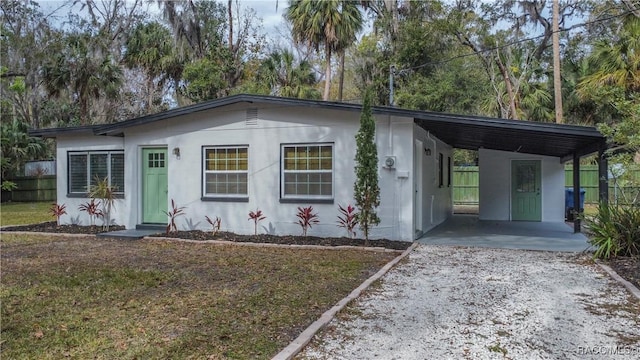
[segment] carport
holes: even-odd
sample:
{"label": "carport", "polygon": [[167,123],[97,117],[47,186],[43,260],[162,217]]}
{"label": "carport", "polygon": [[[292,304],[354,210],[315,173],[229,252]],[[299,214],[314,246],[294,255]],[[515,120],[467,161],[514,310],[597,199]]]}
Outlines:
{"label": "carport", "polygon": [[476,215],[462,214],[454,214],[451,218],[425,234],[416,242],[433,245],[445,245],[533,250],[581,252],[591,247],[584,234],[574,232],[569,224],[561,223],[490,221],[481,221]]}
{"label": "carport", "polygon": [[[596,129],[592,127],[550,123],[544,123],[473,116],[469,116],[424,112],[415,112],[413,121],[419,126],[455,148],[471,150],[489,149],[517,153],[550,156],[559,158],[562,164],[572,160],[574,166],[573,177],[573,209],[580,209],[580,158],[596,153],[599,166],[599,198],[601,202],[607,202],[608,196],[607,161],[605,154],[607,147],[606,138]],[[511,228],[533,226],[535,225],[517,222],[508,226]],[[579,233],[581,229],[580,219],[573,223],[573,232]],[[480,233],[485,224],[478,222],[476,228]],[[426,236],[433,236],[435,229]],[[538,224],[534,226],[546,226],[543,224]],[[455,218],[451,221],[462,221]]]}

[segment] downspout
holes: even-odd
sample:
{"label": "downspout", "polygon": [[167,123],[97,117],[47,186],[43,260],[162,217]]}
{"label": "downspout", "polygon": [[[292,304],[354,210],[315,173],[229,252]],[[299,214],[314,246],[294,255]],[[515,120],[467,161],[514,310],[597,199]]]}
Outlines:
{"label": "downspout", "polygon": [[392,116],[388,115],[388,149],[387,153],[388,155],[392,155],[393,153],[393,135],[392,126],[391,117]]}
{"label": "downspout", "polygon": [[431,226],[434,222],[434,218],[433,213],[434,215],[434,209],[435,195],[432,194],[431,196],[430,213],[430,220]]}

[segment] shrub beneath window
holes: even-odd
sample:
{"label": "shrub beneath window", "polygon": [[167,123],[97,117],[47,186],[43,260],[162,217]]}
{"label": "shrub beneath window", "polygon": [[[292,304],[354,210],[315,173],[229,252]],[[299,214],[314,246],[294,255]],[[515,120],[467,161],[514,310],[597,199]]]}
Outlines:
{"label": "shrub beneath window", "polygon": [[256,212],[250,211],[249,214],[249,219],[247,220],[253,220],[254,222],[254,235],[257,235],[257,231],[258,223],[262,220],[266,219],[266,216],[264,216],[261,210],[257,209]]}
{"label": "shrub beneath window", "polygon": [[206,221],[212,226],[212,232],[214,236],[218,233],[221,227],[221,218],[219,217],[217,217],[213,220],[207,216],[205,216]]}
{"label": "shrub beneath window", "polygon": [[100,179],[96,177],[96,183],[90,187],[89,195],[91,198],[100,199],[102,207],[101,211],[103,219],[103,229],[108,232],[111,222],[111,211],[115,206],[116,195],[117,187],[110,185],[109,180],[107,177]]}
{"label": "shrub beneath window", "polygon": [[341,215],[338,216],[338,226],[344,228],[347,232],[349,238],[353,238],[356,234],[355,229],[358,223],[358,213],[356,212],[356,208],[349,204],[346,209],[339,204],[339,211]]}
{"label": "shrub beneath window", "polygon": [[316,212],[314,214],[312,206],[304,208],[298,207],[298,211],[297,215],[296,215],[298,219],[297,223],[301,226],[302,230],[302,235],[307,237],[307,230],[312,227],[312,225],[320,223]]}
{"label": "shrub beneath window", "polygon": [[100,201],[96,202],[94,198],[93,197],[90,201],[84,204],[82,204],[77,208],[81,211],[84,211],[88,213],[90,217],[90,225],[93,226],[95,225],[95,219],[96,217],[100,217],[104,216],[102,211],[99,207],[100,205]]}

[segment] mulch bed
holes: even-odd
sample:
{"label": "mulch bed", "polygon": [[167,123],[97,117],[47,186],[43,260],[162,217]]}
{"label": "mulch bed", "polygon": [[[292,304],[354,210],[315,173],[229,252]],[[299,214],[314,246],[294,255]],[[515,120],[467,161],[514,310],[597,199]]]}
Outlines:
{"label": "mulch bed", "polygon": [[[102,226],[91,226],[69,225],[63,225],[57,226],[57,222],[53,221],[51,222],[47,222],[35,224],[16,226],[3,228],[2,231],[28,231],[37,232],[56,233],[79,234],[95,234],[105,232]],[[125,230],[125,226],[115,225],[109,226],[109,231]]]}
{"label": "mulch bed", "polygon": [[640,289],[640,257],[619,257],[608,260],[606,263],[609,266],[617,273],[622,277],[633,284]]}
{"label": "mulch bed", "polygon": [[[256,235],[240,235],[228,232],[218,232],[214,237],[213,233],[195,230],[193,231],[183,231],[173,232],[169,234],[162,232],[150,236],[163,237],[168,237],[193,240],[225,240],[235,242],[243,242],[266,243],[293,245],[310,245],[333,246],[381,247],[396,250],[404,250],[411,246],[412,242],[397,241],[393,241],[385,239],[377,240],[371,240],[367,243],[362,239],[352,239],[344,237],[340,238],[328,238],[309,236],[281,236],[264,234]],[[56,233],[83,234],[95,234],[103,232],[102,226],[56,225],[56,222],[49,222],[45,223],[18,226],[3,228],[2,231],[26,231]],[[109,231],[124,230],[124,226],[110,226]]]}
{"label": "mulch bed", "polygon": [[211,232],[207,232],[195,230],[193,231],[183,231],[173,232],[169,234],[156,234],[150,236],[165,237],[169,237],[193,240],[223,240],[237,242],[267,243],[293,245],[310,245],[333,246],[354,246],[361,247],[365,246],[374,247],[381,247],[396,250],[404,250],[411,246],[412,242],[386,240],[388,239],[371,240],[367,243],[362,239],[352,239],[344,237],[338,238],[329,238],[309,236],[294,236],[288,235],[282,236],[265,234],[253,235],[240,235],[228,232],[219,232],[215,235]]}

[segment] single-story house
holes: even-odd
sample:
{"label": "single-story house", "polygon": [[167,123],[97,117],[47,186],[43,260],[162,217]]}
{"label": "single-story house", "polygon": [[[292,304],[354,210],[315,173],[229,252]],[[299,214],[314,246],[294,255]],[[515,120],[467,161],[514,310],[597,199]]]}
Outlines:
{"label": "single-story house", "polygon": [[[68,214],[61,218],[62,223],[89,224],[89,216],[77,208],[88,201],[87,189],[97,176],[106,177],[117,189],[118,199],[112,213],[113,222],[129,228],[168,224],[167,214],[172,200],[186,212],[177,222],[180,229],[210,229],[205,216],[222,218],[222,230],[249,234],[255,231],[247,213],[260,209],[266,217],[259,231],[277,234],[297,234],[302,231],[296,223],[297,208],[312,205],[321,222],[309,231],[310,236],[344,236],[345,230],[337,226],[338,206],[353,204],[355,137],[358,128],[362,105],[253,95],[235,95],[108,125],[34,130],[31,135],[55,138],[57,146],[57,200],[66,204]],[[604,151],[605,139],[595,128],[408,110],[394,107],[374,107],[381,193],[380,224],[372,229],[371,237],[413,241],[452,215],[452,148],[479,150],[480,178],[480,220],[564,222],[564,162],[595,152]]]}

